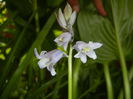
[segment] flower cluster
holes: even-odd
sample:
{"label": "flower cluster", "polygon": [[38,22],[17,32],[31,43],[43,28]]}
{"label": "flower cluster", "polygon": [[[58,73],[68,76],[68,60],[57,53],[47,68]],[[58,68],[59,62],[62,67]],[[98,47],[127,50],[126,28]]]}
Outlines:
{"label": "flower cluster", "polygon": [[[55,68],[54,70],[54,66],[62,57],[66,57],[68,55],[64,52],[65,51],[68,51],[67,50],[68,45],[72,40],[73,35],[74,37],[74,33],[72,27],[76,19],[76,11],[72,11],[72,10],[71,6],[67,3],[66,7],[65,8],[63,13],[61,9],[58,10],[57,16],[56,14],[57,20],[59,24],[63,30],[63,33],[54,40],[54,42],[56,42],[58,46],[62,48],[64,50],[63,52],[62,50],[56,49],[53,50],[48,52],[46,51],[42,51],[39,55],[36,48],[34,50],[35,55],[39,60],[38,64],[41,69],[45,68],[46,67],[50,72],[52,76],[56,75]],[[95,51],[94,53],[94,49],[100,48],[102,45],[101,43],[89,41],[91,42],[87,43],[86,43],[82,41],[77,41],[75,45],[73,47],[78,53],[73,57],[78,58],[80,58],[83,63],[86,63],[87,61],[87,56],[95,60],[97,57]]]}
{"label": "flower cluster", "polygon": [[55,16],[57,16],[57,20],[59,24],[64,30],[69,31],[69,33],[73,33],[72,27],[76,19],[76,15],[77,15],[76,11],[72,11],[72,10],[71,6],[67,3],[67,4],[64,10],[64,12],[63,14],[61,9],[58,10],[58,14]]}

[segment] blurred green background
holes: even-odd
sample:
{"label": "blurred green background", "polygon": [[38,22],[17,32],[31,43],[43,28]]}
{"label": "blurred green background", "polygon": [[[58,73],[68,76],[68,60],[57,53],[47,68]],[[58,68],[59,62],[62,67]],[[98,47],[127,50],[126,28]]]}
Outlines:
{"label": "blurred green background", "polygon": [[[67,1],[65,0],[0,0],[0,99],[67,99],[68,90],[67,85],[68,85],[67,70],[68,66],[67,62],[67,58],[60,59],[62,60],[56,64],[57,75],[53,78],[50,74],[46,69],[40,70],[37,64],[38,61],[34,55],[33,48],[38,48],[40,53],[41,50],[45,50],[49,51],[58,47],[56,45],[53,41],[57,35],[59,35],[62,31],[58,24],[56,20],[55,14],[59,8],[64,9]],[[101,16],[98,11],[94,5],[94,0],[79,0],[80,11],[79,11],[76,22],[73,28],[74,28],[75,35],[74,42],[81,40],[86,42],[91,41],[99,42],[103,43],[103,47],[97,50],[98,59],[94,61],[95,60],[88,59],[87,63],[83,64],[77,59],[73,59],[73,79],[74,99],[109,99],[110,88],[113,93],[114,99],[126,99],[124,92],[130,90],[129,94],[133,97],[133,32],[133,0],[102,0],[104,9],[106,10],[107,16]],[[101,5],[98,2],[97,5]],[[76,54],[75,50],[73,53]]]}

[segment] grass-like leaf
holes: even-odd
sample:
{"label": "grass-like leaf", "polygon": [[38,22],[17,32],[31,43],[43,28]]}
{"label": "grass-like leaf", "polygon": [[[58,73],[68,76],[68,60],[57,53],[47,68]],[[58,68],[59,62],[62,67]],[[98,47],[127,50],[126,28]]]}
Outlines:
{"label": "grass-like leaf", "polygon": [[43,28],[34,42],[28,52],[24,60],[22,60],[24,61],[20,63],[17,70],[16,70],[8,84],[2,94],[1,98],[4,99],[8,98],[8,97],[10,93],[15,87],[17,83],[17,82],[19,79],[22,73],[28,64],[31,60],[34,55],[33,51],[34,49],[35,48],[41,46],[41,45],[43,42],[48,33],[55,21],[55,17],[53,13],[52,14]]}

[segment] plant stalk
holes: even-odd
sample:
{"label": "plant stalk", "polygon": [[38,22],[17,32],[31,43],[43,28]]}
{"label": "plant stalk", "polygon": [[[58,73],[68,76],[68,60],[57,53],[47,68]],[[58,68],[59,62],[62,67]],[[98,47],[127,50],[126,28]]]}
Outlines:
{"label": "plant stalk", "polygon": [[80,67],[81,63],[80,59],[75,59],[74,65],[73,76],[73,99],[77,99],[78,91],[78,79]]}
{"label": "plant stalk", "polygon": [[[133,65],[132,65],[129,71],[128,75],[129,77],[129,82],[130,80],[130,83],[133,78]],[[122,88],[119,94],[118,99],[124,99],[124,95],[123,94],[124,92]]]}
{"label": "plant stalk", "polygon": [[35,18],[36,30],[37,33],[39,33],[40,29],[39,20],[38,7],[38,5],[37,0],[34,0],[34,11],[36,11]]}
{"label": "plant stalk", "polygon": [[114,1],[116,0],[111,0],[112,6],[112,11],[114,24],[115,30],[116,41],[118,46],[118,51],[121,65],[123,78],[124,87],[125,93],[125,99],[131,99],[130,84],[129,85],[128,73],[126,64],[123,51],[122,49],[121,40],[120,42],[119,34],[118,34],[120,30],[119,27],[120,29],[119,25],[120,25],[117,15],[117,14],[114,8],[116,7],[115,2]]}
{"label": "plant stalk", "polygon": [[107,90],[108,94],[108,99],[114,99],[113,91],[112,87],[111,78],[109,70],[109,66],[106,62],[104,65],[103,63],[104,68],[104,72],[106,83]]}
{"label": "plant stalk", "polygon": [[70,43],[70,47],[68,61],[68,99],[72,99],[72,45]]}
{"label": "plant stalk", "polygon": [[120,56],[120,60],[122,71],[123,79],[124,85],[125,95],[125,99],[131,99],[130,86],[128,76],[128,72],[125,60],[123,51],[122,50],[122,49],[121,45],[120,40],[117,32],[116,34],[117,42],[118,46],[119,56]]}

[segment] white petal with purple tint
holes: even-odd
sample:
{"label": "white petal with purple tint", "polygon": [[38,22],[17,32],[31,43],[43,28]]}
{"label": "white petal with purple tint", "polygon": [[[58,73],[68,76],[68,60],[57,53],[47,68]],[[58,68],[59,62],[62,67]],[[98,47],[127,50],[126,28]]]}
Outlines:
{"label": "white petal with purple tint", "polygon": [[42,52],[41,52],[40,56],[38,53],[36,47],[34,50],[35,56],[39,59],[40,59],[38,63],[38,64],[40,68],[41,69],[45,68],[46,66],[49,72],[50,70],[50,72],[53,77],[56,73],[54,67],[54,66],[61,58],[65,56],[63,52],[57,49],[47,52],[46,51]]}
{"label": "white petal with purple tint", "polygon": [[91,58],[95,60],[97,57],[95,51],[93,50],[99,48],[103,45],[100,43],[96,42],[96,43],[91,41],[88,43],[86,43],[82,41],[77,41],[75,45],[73,47],[78,53],[73,57],[78,58],[80,58],[83,63],[86,63],[87,61],[87,57],[86,57],[87,55],[90,59]]}
{"label": "white petal with purple tint", "polygon": [[59,46],[63,47],[64,49],[65,50],[66,50],[69,42],[70,42],[71,38],[71,34],[69,32],[65,32],[63,33],[58,37],[54,40],[58,45]]}

